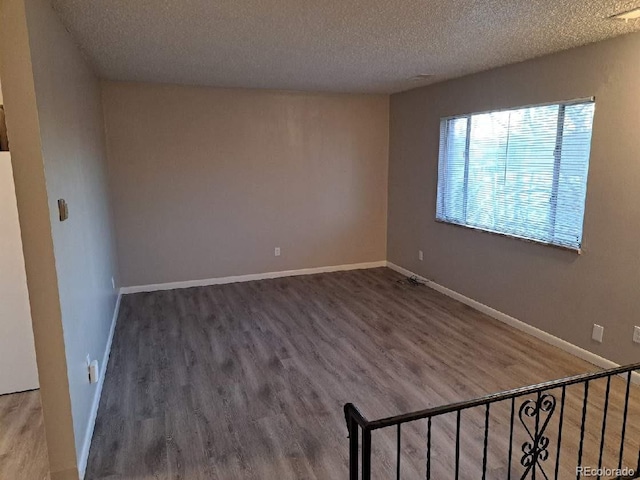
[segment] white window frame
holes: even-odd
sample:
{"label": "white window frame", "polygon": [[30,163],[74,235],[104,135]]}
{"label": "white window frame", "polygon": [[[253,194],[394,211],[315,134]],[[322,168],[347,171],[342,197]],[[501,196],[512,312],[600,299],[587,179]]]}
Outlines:
{"label": "white window frame", "polygon": [[[557,192],[559,181],[565,111],[567,106],[586,103],[593,103],[595,108],[595,96],[576,99],[524,105],[513,107],[480,111],[443,117],[440,120],[440,138],[438,162],[438,173],[436,189],[436,210],[435,221],[443,224],[452,225],[514,239],[571,251],[581,254],[584,240],[584,216],[583,219],[581,243],[577,248],[520,235],[482,227],[466,223],[449,220],[438,217],[438,207],[441,187],[446,189],[446,185],[440,186],[440,170],[447,145],[443,145],[442,139],[448,139],[448,132],[449,120],[467,118],[467,127],[465,147],[465,164],[463,194],[463,216],[466,222],[469,172],[469,156],[471,128],[472,124],[471,120],[473,116],[492,113],[505,112],[529,108],[559,105],[558,122],[556,134],[556,144],[554,152],[554,167],[552,188],[553,192],[551,214],[553,218],[552,226],[555,230],[555,219],[557,212]],[[591,160],[591,147],[587,164],[587,168]],[[585,211],[586,209],[586,193],[587,185],[585,185]],[[584,182],[588,183],[588,172]]]}

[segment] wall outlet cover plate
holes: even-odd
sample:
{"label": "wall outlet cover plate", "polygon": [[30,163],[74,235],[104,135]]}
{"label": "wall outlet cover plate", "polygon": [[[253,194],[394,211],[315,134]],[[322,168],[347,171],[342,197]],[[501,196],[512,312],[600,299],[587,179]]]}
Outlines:
{"label": "wall outlet cover plate", "polygon": [[599,325],[595,324],[594,323],[592,335],[592,339],[597,342],[602,343],[603,339],[604,329],[605,328]]}

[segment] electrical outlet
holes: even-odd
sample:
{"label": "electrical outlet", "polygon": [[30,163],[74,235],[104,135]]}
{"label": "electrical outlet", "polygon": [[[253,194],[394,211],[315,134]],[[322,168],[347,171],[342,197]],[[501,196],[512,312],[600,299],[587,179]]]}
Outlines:
{"label": "electrical outlet", "polygon": [[592,338],[592,339],[597,342],[602,343],[603,339],[604,329],[605,328],[599,325],[595,324],[593,325]]}
{"label": "electrical outlet", "polygon": [[423,261],[423,252],[424,251],[420,250],[418,252],[418,257],[420,261]]}
{"label": "electrical outlet", "polygon": [[633,342],[638,343],[640,344],[640,329],[639,325],[634,327]]}
{"label": "electrical outlet", "polygon": [[281,255],[281,251],[280,247],[275,247],[274,251],[274,255],[277,257]]}

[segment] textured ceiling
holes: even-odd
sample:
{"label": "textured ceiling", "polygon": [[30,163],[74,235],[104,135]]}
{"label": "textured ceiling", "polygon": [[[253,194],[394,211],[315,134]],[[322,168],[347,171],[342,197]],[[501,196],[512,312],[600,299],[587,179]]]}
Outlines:
{"label": "textured ceiling", "polygon": [[[53,6],[102,76],[109,79],[236,87],[348,92],[396,92],[639,30],[640,19],[628,23],[606,19],[612,14],[640,6],[639,0],[212,0],[52,0]],[[431,79],[411,80],[414,76],[426,73],[435,74]]]}

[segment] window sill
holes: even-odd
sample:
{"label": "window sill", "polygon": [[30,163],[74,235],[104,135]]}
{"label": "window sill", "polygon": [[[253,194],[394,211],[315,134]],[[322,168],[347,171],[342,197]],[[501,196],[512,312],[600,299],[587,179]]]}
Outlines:
{"label": "window sill", "polygon": [[539,245],[547,246],[553,248],[571,252],[580,255],[582,254],[582,249],[565,246],[528,238],[526,237],[515,235],[478,227],[442,220],[437,218],[434,220],[438,223],[444,224],[489,234],[518,240]]}

